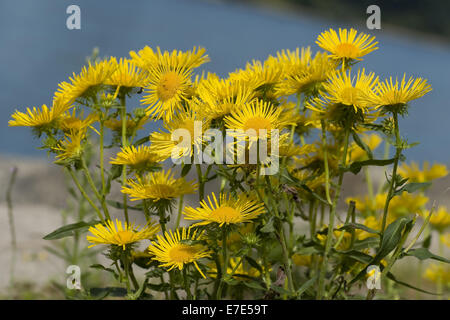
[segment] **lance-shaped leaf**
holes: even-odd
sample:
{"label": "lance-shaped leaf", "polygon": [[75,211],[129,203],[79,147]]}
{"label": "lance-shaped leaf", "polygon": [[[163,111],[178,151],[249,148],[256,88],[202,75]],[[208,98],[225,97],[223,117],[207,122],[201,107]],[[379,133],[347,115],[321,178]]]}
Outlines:
{"label": "lance-shaped leaf", "polygon": [[66,237],[72,236],[77,232],[82,232],[87,231],[89,227],[97,224],[101,222],[97,220],[91,220],[93,221],[86,222],[82,221],[75,223],[63,226],[50,233],[46,235],[43,239],[48,240],[53,240],[60,239]]}

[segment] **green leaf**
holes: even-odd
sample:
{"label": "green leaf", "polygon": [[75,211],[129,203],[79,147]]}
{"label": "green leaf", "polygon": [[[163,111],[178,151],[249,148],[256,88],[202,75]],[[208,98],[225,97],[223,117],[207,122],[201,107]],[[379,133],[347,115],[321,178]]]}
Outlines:
{"label": "green leaf", "polygon": [[369,158],[369,159],[373,159],[373,155],[371,150],[369,146],[363,142],[355,131],[352,131],[352,135],[355,142],[358,146],[366,152]]}
{"label": "green leaf", "polygon": [[245,256],[246,261],[254,268],[258,270],[261,273],[263,273],[262,267],[252,258],[248,256]]}
{"label": "green leaf", "polygon": [[43,239],[48,240],[53,240],[60,239],[65,237],[72,236],[76,233],[73,232],[81,232],[86,231],[89,227],[100,223],[100,221],[96,220],[91,220],[93,221],[86,222],[82,221],[64,226],[59,228],[45,236]]}
{"label": "green leaf", "polygon": [[419,288],[411,285],[402,281],[400,281],[397,279],[395,277],[391,272],[388,272],[386,276],[391,280],[399,284],[417,291],[432,295],[441,295],[441,294],[430,292]]}
{"label": "green leaf", "polygon": [[377,236],[373,237],[369,237],[365,239],[361,240],[356,240],[353,248],[356,250],[362,250],[362,249],[378,247],[379,245],[379,237]]}
{"label": "green leaf", "polygon": [[266,290],[259,282],[255,281],[245,281],[241,283],[245,284],[244,285],[252,289],[261,290],[263,291]]}
{"label": "green leaf", "polygon": [[189,172],[191,170],[192,164],[183,164],[182,167],[181,173],[181,177],[185,177]]}
{"label": "green leaf", "polygon": [[287,290],[282,287],[278,286],[274,284],[272,284],[271,286],[271,290],[272,289],[278,293],[282,295],[286,295],[290,296],[291,294],[291,292]]}
{"label": "green leaf", "polygon": [[338,253],[346,257],[357,261],[363,263],[367,264],[371,262],[373,258],[373,257],[363,252],[362,252],[355,250],[351,250],[347,251],[341,252]]}
{"label": "green leaf", "polygon": [[302,294],[314,284],[317,278],[317,275],[316,275],[310,279],[303,284],[297,291],[296,294],[297,294],[297,298],[300,298]]}
{"label": "green leaf", "polygon": [[164,292],[165,291],[170,290],[170,285],[168,283],[164,283],[156,284],[148,283],[147,286],[149,288],[152,290],[160,292]]}
{"label": "green leaf", "polygon": [[138,140],[133,144],[136,146],[138,146],[143,144],[149,141],[150,141],[150,135],[146,136]]}
{"label": "green leaf", "polygon": [[419,183],[412,182],[405,185],[401,188],[395,191],[393,195],[393,196],[400,195],[405,191],[409,193],[412,193],[418,190],[427,188],[428,187],[431,185],[431,182],[427,182]]}
{"label": "green leaf", "polygon": [[272,216],[267,223],[259,230],[264,233],[268,233],[275,232],[274,226],[273,224],[274,222]]}
{"label": "green leaf", "polygon": [[320,201],[328,205],[328,202],[323,198],[319,195],[313,191],[304,183],[295,177],[291,175],[287,169],[284,169],[282,175],[282,176],[286,182],[291,185],[301,188],[306,191],[315,198]]}
{"label": "green leaf", "polygon": [[426,248],[418,248],[416,249],[411,249],[407,252],[402,254],[401,257],[408,256],[413,256],[421,260],[432,259],[443,262],[448,263],[450,263],[450,260],[432,253]]}
{"label": "green leaf", "polygon": [[358,161],[354,162],[347,168],[344,170],[352,172],[354,174],[358,174],[362,168],[362,167],[367,166],[385,166],[393,163],[396,160],[394,158],[390,159],[371,159],[362,161]]}
{"label": "green leaf", "polygon": [[386,228],[380,248],[374,260],[378,262],[390,253],[398,244],[402,237],[402,233],[406,225],[413,220],[410,218],[405,218],[403,217],[396,220],[389,225]]}
{"label": "green leaf", "polygon": [[358,229],[363,230],[369,233],[376,234],[380,234],[380,232],[376,230],[370,228],[362,224],[356,223],[348,223],[336,230],[342,230],[349,231],[353,229]]}

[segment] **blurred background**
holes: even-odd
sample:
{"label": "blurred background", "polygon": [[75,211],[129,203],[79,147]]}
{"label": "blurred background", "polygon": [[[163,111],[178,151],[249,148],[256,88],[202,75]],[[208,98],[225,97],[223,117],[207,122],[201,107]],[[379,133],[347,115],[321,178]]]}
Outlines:
{"label": "blurred background", "polygon": [[[41,237],[61,225],[60,212],[65,205],[64,180],[59,168],[52,165],[45,152],[36,149],[37,142],[27,128],[9,128],[7,123],[15,109],[24,110],[28,107],[49,105],[59,82],[66,81],[73,71],[78,73],[95,46],[99,47],[100,56],[127,57],[130,50],[138,50],[147,45],[165,50],[188,50],[195,46],[205,47],[212,60],[200,69],[215,72],[221,76],[240,68],[253,59],[264,59],[282,49],[310,46],[316,51],[320,48],[314,43],[318,34],[329,28],[352,27],[377,37],[379,49],[365,57],[362,64],[367,70],[375,72],[381,77],[409,75],[427,78],[434,90],[420,100],[412,102],[409,116],[400,122],[401,130],[410,142],[420,141],[419,145],[404,152],[409,160],[450,163],[450,75],[450,21],[447,16],[450,11],[450,2],[438,0],[419,1],[413,0],[382,1],[362,0],[273,0],[249,1],[168,0],[102,1],[2,0],[0,4],[0,204],[0,266],[2,271],[7,268],[10,259],[8,223],[4,198],[12,166],[19,167],[17,179],[13,192],[19,253],[18,261],[33,261],[33,264],[22,263],[15,277],[39,283],[54,273],[61,273],[61,267],[42,247],[47,244]],[[381,30],[368,30],[366,26],[366,7],[375,3],[381,7]],[[67,30],[66,25],[66,8],[73,3],[81,8],[81,30]],[[436,185],[437,198],[446,198],[442,191],[449,186],[448,179]],[[0,271],[0,289],[8,286],[8,274]]]}

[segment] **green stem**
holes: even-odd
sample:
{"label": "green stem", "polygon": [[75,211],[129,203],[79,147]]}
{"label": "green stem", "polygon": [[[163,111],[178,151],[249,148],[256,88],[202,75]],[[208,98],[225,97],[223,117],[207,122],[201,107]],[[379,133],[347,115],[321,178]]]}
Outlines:
{"label": "green stem", "polygon": [[183,208],[183,195],[180,195],[179,200],[178,213],[176,222],[175,229],[179,229],[178,228],[180,224]]}
{"label": "green stem", "polygon": [[217,300],[221,300],[222,296],[222,290],[225,283],[224,279],[227,275],[228,261],[227,239],[227,227],[223,225],[222,232],[222,249],[223,259],[222,276],[217,292]]}
{"label": "green stem", "polygon": [[199,190],[199,202],[203,201],[204,199],[204,180],[202,172],[201,165],[200,164],[196,164],[196,169],[198,178]]}
{"label": "green stem", "polygon": [[325,189],[327,202],[331,205],[332,201],[331,202],[330,191],[329,170],[327,150],[326,133],[326,128],[325,121],[323,120],[321,121],[322,133],[322,145],[324,161],[325,179]]}
{"label": "green stem", "polygon": [[187,275],[187,266],[182,270],[184,283],[185,289],[187,296],[187,300],[192,300],[192,294],[190,288],[190,286]]}
{"label": "green stem", "polygon": [[317,298],[322,300],[325,290],[325,278],[328,262],[328,255],[331,249],[333,236],[334,222],[336,213],[337,205],[339,199],[343,181],[344,171],[343,169],[346,165],[347,154],[349,142],[349,137],[350,129],[349,125],[345,128],[344,147],[341,163],[341,169],[339,174],[337,187],[335,196],[334,197],[330,213],[329,222],[324,255],[318,281],[319,287]]}
{"label": "green stem", "polygon": [[397,172],[398,165],[402,149],[401,150],[400,143],[400,139],[398,121],[398,114],[395,112],[393,112],[394,126],[396,141],[396,152],[394,160],[394,165],[387,196],[384,208],[382,221],[380,239],[380,243],[382,242],[386,226],[389,206],[390,201],[393,196]]}
{"label": "green stem", "polygon": [[289,290],[293,296],[294,295],[295,291],[292,274],[291,266],[291,262],[288,249],[286,243],[284,228],[283,228],[282,224],[281,224],[279,232],[279,238],[278,236],[281,245],[283,256],[283,263],[285,267],[285,271],[287,276]]}
{"label": "green stem", "polygon": [[[128,143],[126,135],[127,131],[127,120],[126,103],[126,99],[125,95],[120,96],[121,106],[121,110],[120,108],[121,114],[122,126],[121,130],[122,140],[122,148],[128,147]],[[129,219],[127,201],[127,195],[123,193],[123,202],[125,221],[126,219],[127,224],[129,223]],[[126,184],[127,180],[127,166],[123,164],[122,171],[122,186],[123,188]]]}
{"label": "green stem", "polygon": [[67,170],[71,176],[73,180],[80,192],[83,196],[88,202],[96,212],[99,218],[102,222],[105,222],[101,212],[98,208],[93,202],[87,194],[86,192],[79,182],[75,174],[70,167],[66,167]]}
{"label": "green stem", "polygon": [[16,179],[18,169],[15,166],[12,170],[11,174],[6,193],[7,210],[8,214],[9,226],[11,237],[11,244],[12,254],[10,268],[10,286],[12,287],[14,283],[14,273],[16,260],[17,246],[15,227],[14,220],[13,212],[12,197],[12,190],[14,183]]}
{"label": "green stem", "polygon": [[110,221],[110,217],[108,209],[106,203],[105,199],[100,195],[94,182],[87,166],[84,158],[82,157],[81,156],[81,161],[83,172],[84,172],[89,185],[102,206],[105,216]]}

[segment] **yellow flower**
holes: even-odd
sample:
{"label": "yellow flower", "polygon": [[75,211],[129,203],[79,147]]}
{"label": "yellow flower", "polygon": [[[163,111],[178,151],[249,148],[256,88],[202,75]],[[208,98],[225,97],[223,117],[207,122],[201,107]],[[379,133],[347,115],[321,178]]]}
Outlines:
{"label": "yellow flower", "polygon": [[147,85],[148,79],[148,74],[137,68],[133,62],[127,59],[121,58],[118,64],[116,70],[112,74],[105,82],[106,85],[125,87],[131,88],[134,87],[143,87]]}
{"label": "yellow flower", "polygon": [[158,155],[151,151],[150,146],[141,146],[136,147],[134,146],[129,146],[121,149],[121,151],[117,154],[115,159],[111,158],[111,164],[124,165],[128,165],[133,169],[138,171],[147,169],[155,165],[161,159]]}
{"label": "yellow flower", "polygon": [[110,220],[107,221],[105,226],[101,223],[89,228],[89,230],[94,236],[87,235],[88,242],[93,243],[90,247],[101,244],[109,244],[119,246],[121,246],[125,251],[126,245],[131,244],[146,239],[150,239],[160,230],[160,226],[153,222],[147,223],[140,231],[138,226],[135,227],[134,224],[127,224],[125,221],[122,226],[122,222],[117,219],[115,224]]}
{"label": "yellow flower", "polygon": [[330,106],[334,104],[343,106],[352,107],[355,113],[362,112],[363,114],[369,111],[374,106],[370,99],[373,95],[373,87],[377,84],[378,79],[373,72],[366,74],[364,69],[358,71],[356,78],[351,76],[351,71],[332,74],[327,82],[323,83],[323,91],[321,91],[323,98],[318,97],[306,104],[306,107],[318,112],[321,113],[327,112]]}
{"label": "yellow flower", "polygon": [[193,47],[192,51],[188,51],[184,52],[176,50],[174,50],[170,53],[167,51],[162,52],[159,46],[156,48],[156,52],[151,48],[145,45],[144,49],[139,50],[137,54],[135,51],[130,51],[130,56],[132,57],[132,61],[139,67],[145,70],[148,70],[157,67],[162,64],[163,64],[168,60],[174,63],[179,63],[183,64],[184,68],[196,68],[204,63],[210,61],[208,55],[205,55],[206,50],[202,48]]}
{"label": "yellow flower", "polygon": [[[237,258],[230,258],[228,262],[227,271],[227,275],[233,274],[234,279],[244,281],[249,280],[252,278],[259,278],[260,274],[259,270],[253,267],[244,266],[244,261],[240,262]],[[210,264],[208,269],[208,273],[211,277],[211,278],[215,279],[217,274],[217,269],[215,264]]]}
{"label": "yellow flower", "polygon": [[277,92],[277,96],[297,94],[305,92],[309,95],[318,93],[319,86],[322,82],[326,81],[328,77],[335,69],[335,64],[331,61],[326,53],[317,52],[313,59],[309,50],[304,51],[302,47],[302,56],[298,58],[299,62],[298,66],[294,64],[286,71],[288,77],[276,85],[275,89]]}
{"label": "yellow flower", "polygon": [[58,85],[58,89],[55,93],[55,97],[63,100],[68,104],[72,104],[76,99],[85,95],[88,91],[90,89],[101,84],[105,84],[105,82],[116,70],[118,66],[116,58],[112,57],[108,60],[101,60],[103,61],[93,63],[89,62],[88,67],[84,66],[78,75],[74,73],[72,77],[69,78],[71,83],[63,82]]}
{"label": "yellow flower", "polygon": [[442,164],[433,164],[430,169],[429,163],[426,160],[423,164],[423,170],[420,169],[417,163],[413,162],[409,165],[404,164],[399,167],[398,171],[401,176],[409,179],[409,182],[428,182],[438,178],[445,177],[448,173],[446,166]]}
{"label": "yellow flower", "polygon": [[[150,136],[151,145],[150,148],[152,152],[158,154],[162,161],[172,157],[178,159],[187,156],[191,157],[194,153],[194,150],[201,151],[203,143],[203,133],[209,128],[209,122],[200,117],[198,113],[191,110],[189,110],[175,116],[170,122],[162,124],[164,128],[167,132],[162,131],[158,132],[153,132]],[[189,133],[190,137],[190,142],[181,139],[185,137],[181,137],[177,136],[181,129],[186,130],[185,134]]]}
{"label": "yellow flower", "polygon": [[448,247],[450,248],[450,233],[445,233],[440,236],[440,241]]}
{"label": "yellow flower", "polygon": [[158,201],[162,199],[170,200],[178,197],[181,195],[194,193],[197,188],[197,184],[193,182],[188,182],[183,178],[176,179],[169,168],[166,172],[162,171],[150,173],[143,177],[137,177],[137,180],[128,179],[128,183],[129,187],[123,186],[121,192],[130,195],[132,201],[150,199],[154,201]]}
{"label": "yellow flower", "polygon": [[379,42],[374,42],[375,38],[363,33],[357,35],[357,31],[353,28],[349,30],[339,28],[339,36],[336,31],[330,28],[330,30],[322,32],[318,37],[316,43],[322,48],[330,52],[332,58],[348,60],[348,59],[361,60],[361,57],[379,48],[375,47]]}
{"label": "yellow flower", "polygon": [[[367,159],[367,155],[366,151],[361,148],[354,142],[353,142],[349,148],[350,160],[349,162],[360,161],[365,160]],[[372,134],[369,136],[363,136],[362,140],[369,148],[372,151],[376,149],[382,141],[381,137],[376,134]]]}
{"label": "yellow flower", "polygon": [[450,286],[450,269],[448,265],[440,264],[432,264],[425,270],[424,275],[425,278],[437,284],[440,280],[445,286]]}
{"label": "yellow flower", "polygon": [[83,151],[83,141],[86,136],[84,129],[79,131],[71,132],[65,136],[63,141],[59,142],[57,146],[51,148],[58,153],[55,163],[59,164],[64,164],[68,162],[80,159]]}
{"label": "yellow flower", "polygon": [[[235,136],[238,141],[246,141],[255,142],[260,139],[267,139],[270,137],[272,130],[276,129],[280,131],[290,124],[296,124],[291,122],[287,119],[285,119],[281,116],[282,108],[275,108],[271,103],[260,100],[255,100],[254,102],[247,104],[241,109],[236,110],[224,118],[225,124],[227,129],[232,129],[236,130],[229,135]],[[255,134],[249,134],[245,132],[248,130],[253,130]],[[265,131],[260,132],[260,130],[267,130]]]}
{"label": "yellow flower", "polygon": [[69,107],[60,99],[54,99],[52,107],[48,108],[45,104],[42,106],[41,110],[33,106],[33,109],[27,108],[27,113],[20,112],[16,110],[12,116],[13,120],[9,120],[8,125],[11,126],[25,126],[32,127],[38,130],[43,130],[54,127],[57,127],[59,120],[63,118],[64,113]]}
{"label": "yellow flower", "polygon": [[412,76],[406,82],[406,73],[404,75],[400,83],[399,83],[397,78],[393,83],[393,78],[391,77],[383,82],[380,82],[374,91],[378,94],[373,97],[373,101],[376,106],[388,106],[405,105],[410,101],[421,97],[432,90],[431,86],[427,83],[426,79],[418,78],[414,80]]}
{"label": "yellow flower", "polygon": [[197,263],[198,260],[206,257],[210,257],[212,252],[206,247],[200,244],[189,244],[185,242],[198,240],[202,238],[202,233],[197,233],[197,229],[191,233],[192,229],[181,228],[181,235],[179,228],[174,232],[170,231],[165,233],[164,237],[157,235],[158,242],[154,242],[148,248],[148,252],[156,256],[152,259],[161,262],[160,267],[169,267],[168,271],[169,271],[176,267],[180,270],[182,270],[184,266],[192,262],[201,275],[206,278]]}
{"label": "yellow flower", "polygon": [[65,132],[67,133],[70,132],[82,131],[87,129],[89,127],[95,122],[99,120],[97,115],[93,113],[89,114],[86,118],[83,119],[81,113],[81,117],[77,117],[76,113],[76,109],[74,107],[72,115],[71,113],[67,114],[60,120],[59,124],[59,128]]}
{"label": "yellow flower", "polygon": [[[411,194],[407,192],[402,192],[401,194],[393,198],[392,199],[389,204],[389,214],[391,214],[395,217],[399,217],[405,215],[413,214],[421,212],[424,205],[428,202],[428,198],[422,194]],[[386,199],[387,194],[383,194],[384,199]]]}
{"label": "yellow flower", "polygon": [[[432,227],[441,232],[443,231],[450,226],[450,214],[445,206],[440,206],[437,211],[438,212],[433,212],[430,218],[429,222]],[[428,210],[423,212],[422,217],[423,215],[424,219],[428,216],[429,212]]]}
{"label": "yellow flower", "polygon": [[194,224],[194,226],[205,225],[212,223],[216,223],[221,227],[224,225],[248,222],[265,212],[264,204],[250,198],[244,194],[240,194],[237,199],[235,199],[225,194],[220,194],[218,202],[215,194],[212,192],[212,198],[214,202],[212,202],[210,196],[208,196],[208,204],[205,199],[200,203],[201,207],[196,209],[189,207],[185,208],[184,213],[186,220],[202,220],[202,221]]}
{"label": "yellow flower", "polygon": [[346,199],[347,204],[351,201],[355,201],[355,209],[362,213],[367,214],[371,214],[376,212],[380,210],[383,210],[386,198],[386,194],[377,194],[374,200],[372,201],[367,195],[363,197],[350,197]]}
{"label": "yellow flower", "polygon": [[221,79],[214,74],[209,73],[206,79],[202,79],[199,83],[197,89],[198,99],[192,104],[196,111],[201,113],[206,117],[211,120],[217,119],[222,117],[228,115],[235,110],[242,108],[243,105],[252,101],[255,97],[255,87],[251,86],[246,82],[239,80]]}

